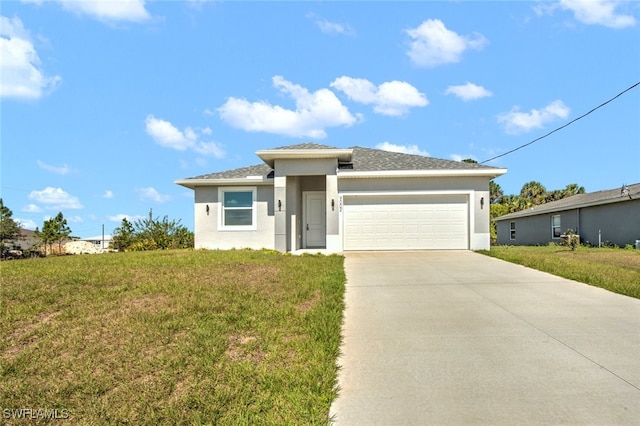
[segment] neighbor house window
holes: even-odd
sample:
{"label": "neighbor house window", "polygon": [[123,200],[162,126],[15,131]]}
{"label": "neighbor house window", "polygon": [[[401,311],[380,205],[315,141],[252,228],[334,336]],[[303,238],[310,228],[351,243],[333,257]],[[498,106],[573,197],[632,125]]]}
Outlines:
{"label": "neighbor house window", "polygon": [[515,240],[516,238],[516,222],[512,221],[511,223],[510,221],[510,238],[511,240]]}
{"label": "neighbor house window", "polygon": [[561,216],[559,215],[554,215],[551,217],[552,237],[553,238],[561,238]]}
{"label": "neighbor house window", "polygon": [[219,217],[220,229],[235,230],[247,230],[256,229],[256,210],[255,206],[256,196],[256,187],[245,188],[232,187],[234,188],[219,188],[219,199],[221,207],[219,210]]}

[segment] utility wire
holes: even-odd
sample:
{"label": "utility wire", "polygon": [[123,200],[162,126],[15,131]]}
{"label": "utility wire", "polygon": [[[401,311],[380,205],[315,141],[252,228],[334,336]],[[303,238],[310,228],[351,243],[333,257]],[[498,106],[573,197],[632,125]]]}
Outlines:
{"label": "utility wire", "polygon": [[510,154],[543,139],[583,118],[611,102],[625,93],[631,90],[640,85],[640,81],[639,81],[601,104],[582,115],[555,129],[542,136],[539,137],[525,144],[519,146],[511,150],[499,155],[493,157],[487,160],[480,162],[482,164]]}

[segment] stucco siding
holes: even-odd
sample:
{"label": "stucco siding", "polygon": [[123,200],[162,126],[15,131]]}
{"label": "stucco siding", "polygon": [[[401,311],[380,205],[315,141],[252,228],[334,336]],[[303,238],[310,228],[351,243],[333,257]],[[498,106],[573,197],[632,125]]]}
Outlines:
{"label": "stucco siding", "polygon": [[[547,245],[550,243],[558,243],[562,242],[562,238],[553,238],[552,231],[552,216],[556,215],[560,215],[560,229],[563,234],[569,229],[577,230],[577,214],[575,210],[545,214],[533,216],[517,218],[509,220],[499,221],[497,225],[497,243],[503,245]],[[511,240],[511,222],[515,222],[515,238]]]}
{"label": "stucco siding", "polygon": [[[611,203],[531,216],[501,220],[497,221],[497,243],[511,245],[546,245],[552,242],[557,243],[563,240],[551,237],[551,218],[555,215],[560,215],[561,221],[561,230],[563,234],[569,229],[576,231],[580,236],[581,243],[598,246],[599,240],[623,247],[627,244],[634,245],[636,240],[640,240],[640,200]],[[516,239],[510,239],[510,222],[515,222],[516,232]]]}
{"label": "stucco siding", "polygon": [[600,230],[601,242],[608,242],[623,247],[628,244],[635,245],[635,241],[640,239],[640,199],[631,201],[621,202],[581,209],[581,218],[580,231],[582,242],[587,242],[592,245],[598,245],[598,234]]}
{"label": "stucco siding", "polygon": [[[274,238],[275,230],[274,225],[273,186],[258,186],[256,197],[256,229],[239,231],[219,230],[219,211],[221,207],[218,197],[218,186],[200,187],[195,189],[194,219],[195,239],[194,245],[196,249],[221,249],[244,248],[260,249],[265,248],[274,249]],[[207,205],[209,209],[208,215],[206,209]]]}
{"label": "stucco siding", "polygon": [[[485,177],[425,177],[411,178],[347,178],[339,179],[338,184],[339,192],[344,195],[349,193],[386,192],[418,192],[428,194],[466,194],[469,208],[469,246],[470,250],[490,249],[490,232],[489,222],[490,218],[489,195],[489,178]],[[484,198],[482,206],[480,200]]]}

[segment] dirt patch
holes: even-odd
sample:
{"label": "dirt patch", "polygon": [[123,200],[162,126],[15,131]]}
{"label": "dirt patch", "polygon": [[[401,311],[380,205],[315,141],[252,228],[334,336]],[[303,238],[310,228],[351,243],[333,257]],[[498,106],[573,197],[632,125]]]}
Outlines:
{"label": "dirt patch", "polygon": [[48,324],[55,318],[61,314],[61,311],[56,311],[52,312],[48,312],[38,315],[35,321],[21,324],[18,326],[5,337],[6,348],[1,358],[11,361],[29,346],[36,343],[38,339],[34,334],[39,328]]}
{"label": "dirt patch", "polygon": [[255,364],[262,362],[266,356],[266,352],[257,347],[254,343],[258,341],[257,337],[250,336],[233,335],[229,337],[229,345],[225,353],[225,355],[234,361],[249,361]]}
{"label": "dirt patch", "polygon": [[320,302],[321,298],[321,294],[319,290],[315,290],[314,295],[309,299],[301,303],[296,306],[296,310],[301,313],[305,313],[314,308],[316,304]]}

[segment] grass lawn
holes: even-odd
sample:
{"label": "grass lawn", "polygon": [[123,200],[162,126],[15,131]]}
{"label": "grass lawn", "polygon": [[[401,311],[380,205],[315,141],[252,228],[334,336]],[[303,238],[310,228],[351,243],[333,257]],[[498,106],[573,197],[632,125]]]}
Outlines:
{"label": "grass lawn", "polygon": [[640,299],[640,250],[632,250],[613,248],[595,248],[579,247],[573,252],[568,247],[558,246],[494,246],[488,251],[478,251],[484,254],[581,282]]}
{"label": "grass lawn", "polygon": [[58,416],[67,416],[73,424],[327,424],[330,405],[336,395],[337,359],[339,348],[345,278],[341,256],[293,256],[261,251],[196,251],[188,250],[85,255],[1,262],[0,410],[5,422],[21,423],[6,410],[32,409],[26,415],[36,415],[37,410],[58,410]]}

